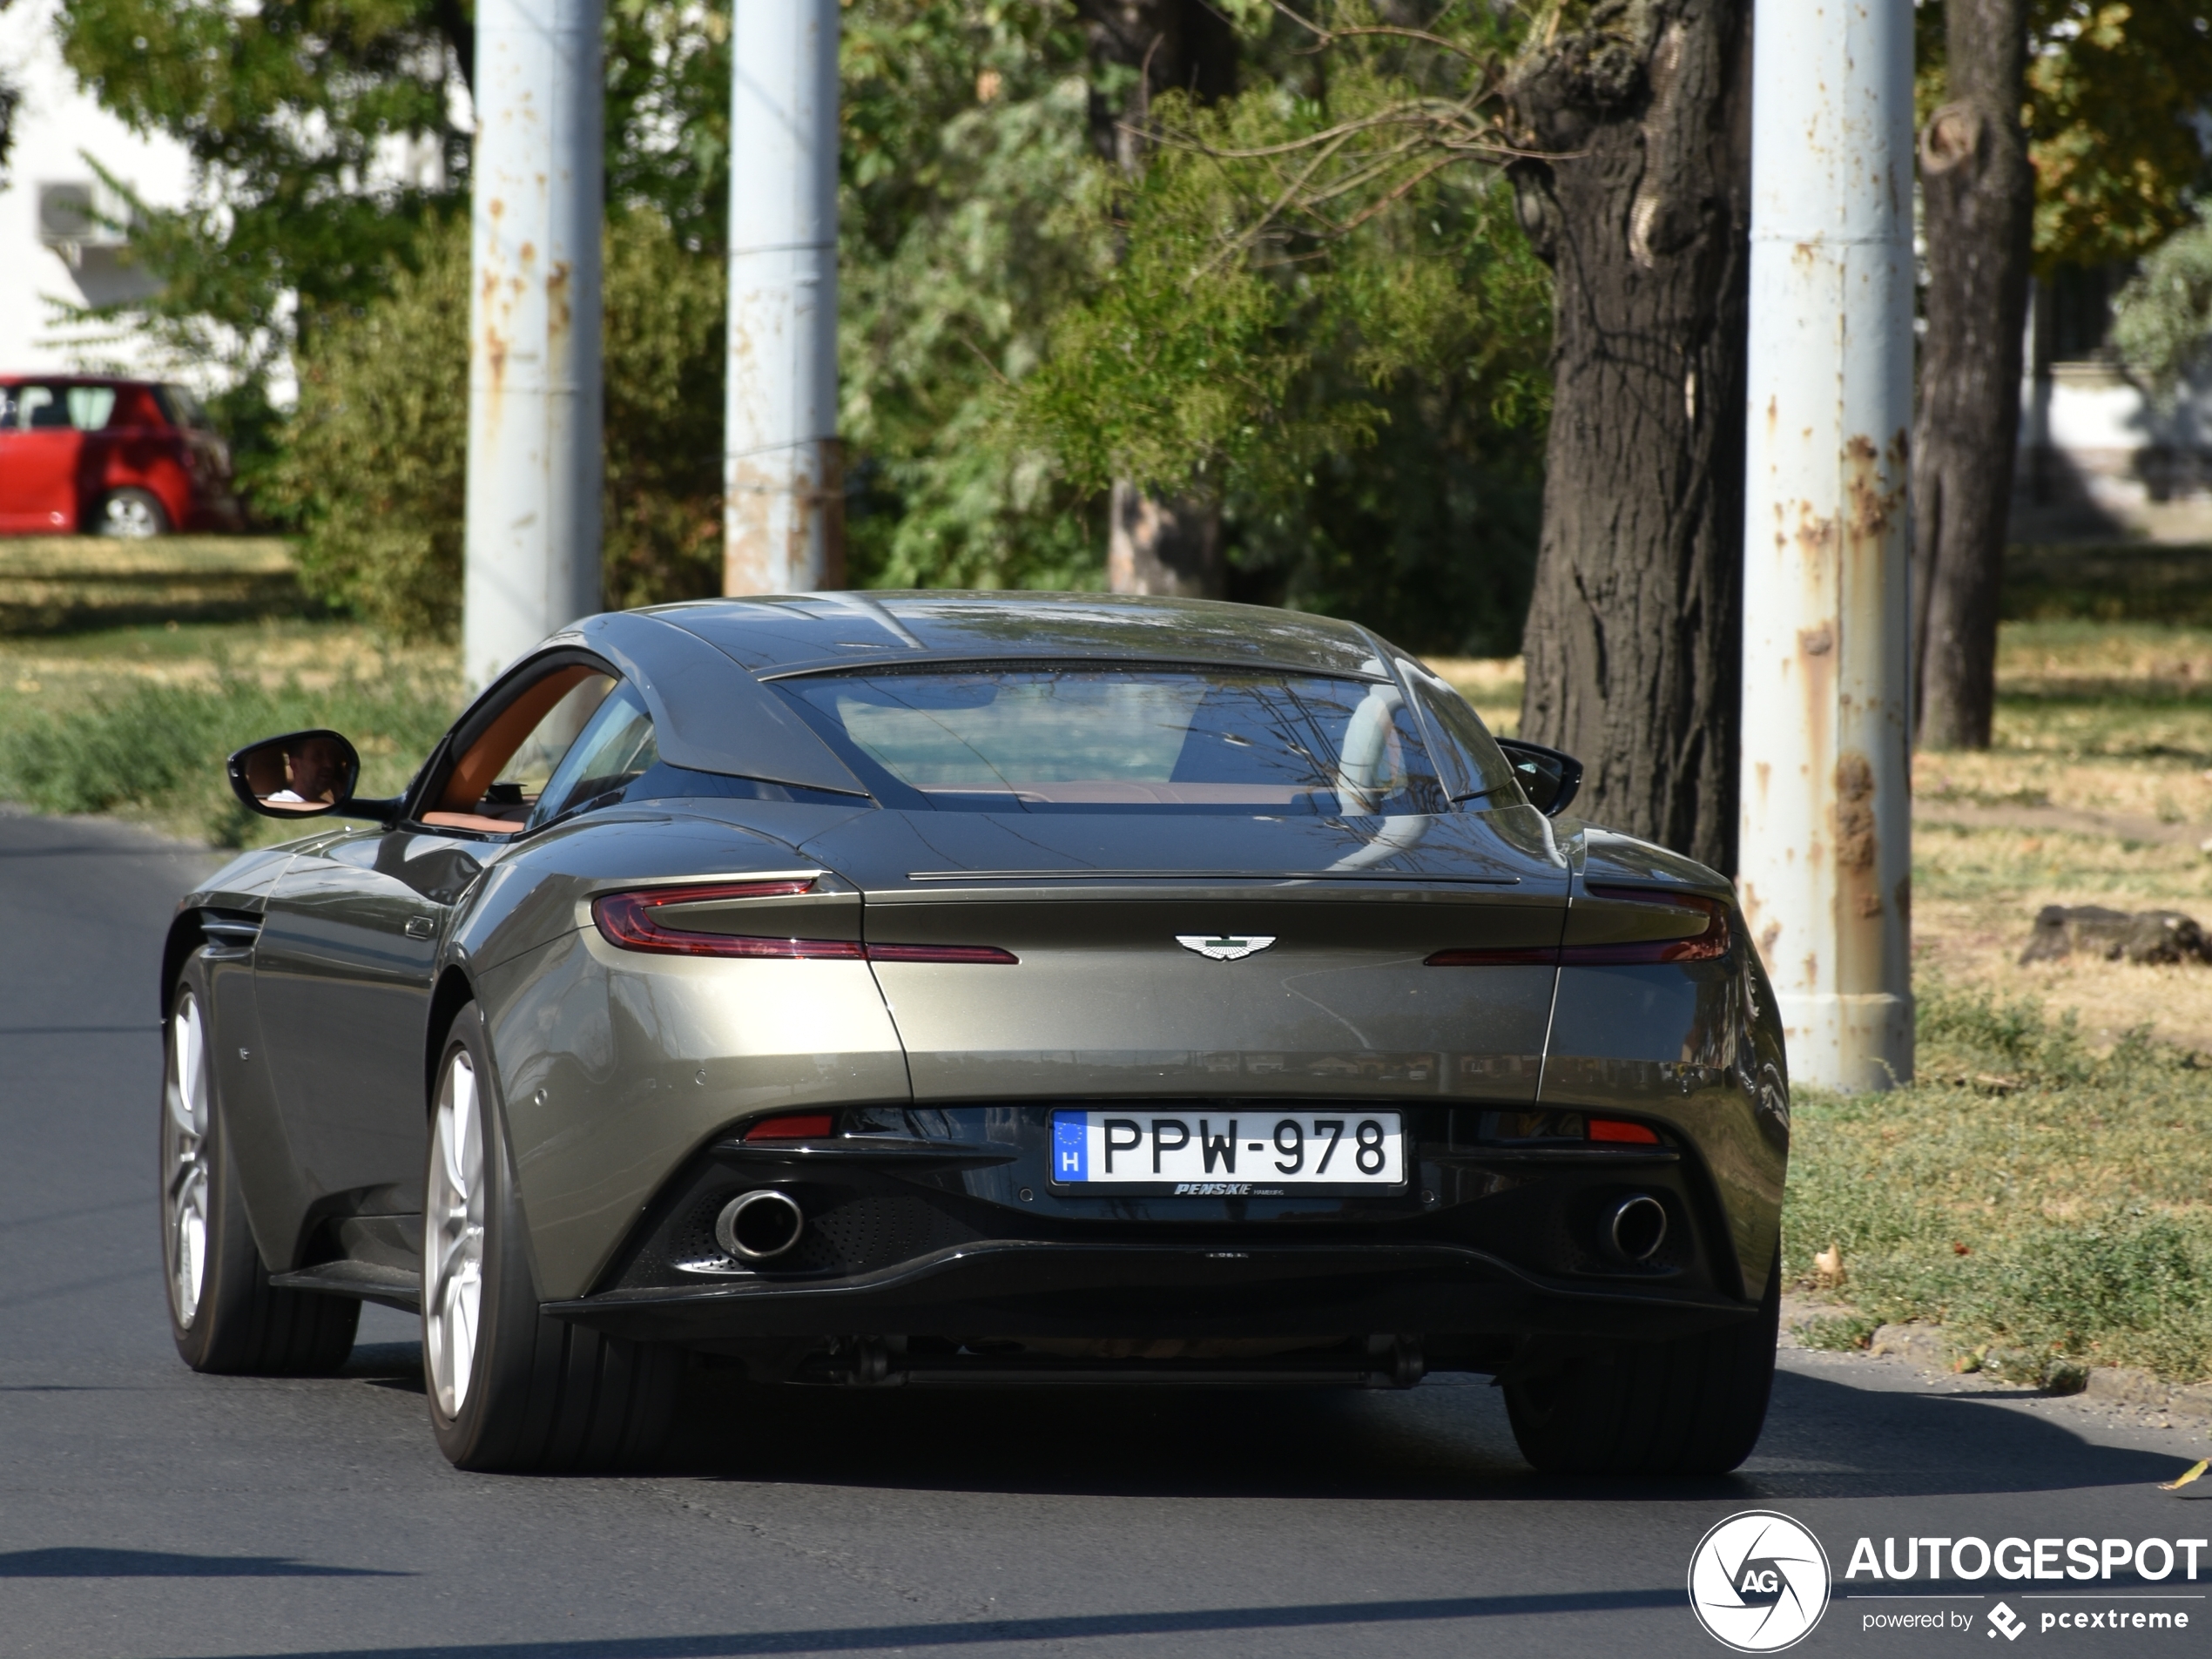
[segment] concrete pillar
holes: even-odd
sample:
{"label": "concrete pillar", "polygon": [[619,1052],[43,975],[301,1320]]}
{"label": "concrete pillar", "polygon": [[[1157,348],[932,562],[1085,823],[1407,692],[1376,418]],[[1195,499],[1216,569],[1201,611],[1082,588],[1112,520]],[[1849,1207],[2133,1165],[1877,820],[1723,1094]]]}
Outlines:
{"label": "concrete pillar", "polygon": [[841,585],[843,578],[842,478],[837,431],[837,247],[839,0],[734,0],[727,395],[725,459],[725,593],[794,592]]}
{"label": "concrete pillar", "polygon": [[548,634],[601,608],[602,379],[601,293],[604,91],[601,0],[478,0],[476,29],[469,451],[464,600],[464,675],[474,690]]}
{"label": "concrete pillar", "polygon": [[1912,7],[1911,0],[1772,0],[1757,7],[1755,30],[1739,888],[1751,933],[1775,982],[1796,1080],[1840,1089],[1878,1088],[1912,1077],[1914,1051],[1910,962],[1909,627],[1907,444],[1912,414]]}

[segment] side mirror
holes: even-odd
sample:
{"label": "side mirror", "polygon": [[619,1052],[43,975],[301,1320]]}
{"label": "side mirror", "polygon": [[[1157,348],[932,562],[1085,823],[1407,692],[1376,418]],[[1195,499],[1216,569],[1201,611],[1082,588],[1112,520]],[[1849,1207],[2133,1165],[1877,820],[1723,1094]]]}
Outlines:
{"label": "side mirror", "polygon": [[1572,756],[1547,746],[1516,738],[1499,738],[1498,743],[1532,805],[1547,816],[1557,816],[1568,807],[1578,792],[1584,775],[1583,764]]}
{"label": "side mirror", "polygon": [[[232,788],[242,804],[261,815],[281,819],[303,818],[340,813],[353,805],[361,769],[358,753],[348,739],[331,730],[309,730],[266,739],[241,749],[228,758],[227,772]],[[381,809],[389,803],[361,803]]]}

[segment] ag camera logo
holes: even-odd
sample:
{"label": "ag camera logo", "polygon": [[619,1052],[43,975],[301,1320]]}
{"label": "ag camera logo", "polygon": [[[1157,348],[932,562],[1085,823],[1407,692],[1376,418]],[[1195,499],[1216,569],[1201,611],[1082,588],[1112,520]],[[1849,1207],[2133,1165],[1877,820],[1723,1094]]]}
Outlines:
{"label": "ag camera logo", "polygon": [[1792,1519],[1775,1512],[1745,1511],[1724,1519],[1705,1534],[1692,1554],[1688,1582],[1689,1602],[1701,1624],[1716,1639],[1739,1652],[1759,1654],[1779,1652],[1798,1643],[1816,1628],[1830,1600],[1831,1570],[1824,1548],[1811,1531]]}

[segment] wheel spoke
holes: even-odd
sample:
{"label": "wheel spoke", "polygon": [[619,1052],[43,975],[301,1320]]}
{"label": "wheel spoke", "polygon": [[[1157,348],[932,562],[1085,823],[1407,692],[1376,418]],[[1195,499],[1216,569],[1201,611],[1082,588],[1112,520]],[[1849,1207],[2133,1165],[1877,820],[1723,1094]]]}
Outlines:
{"label": "wheel spoke", "polygon": [[206,1153],[209,1100],[205,1031],[198,998],[188,991],[179,998],[171,1022],[167,1075],[165,1079],[164,1193],[172,1312],[179,1328],[191,1329],[205,1291],[210,1176]]}
{"label": "wheel spoke", "polygon": [[438,1406],[448,1417],[457,1416],[469,1397],[481,1318],[484,1204],[482,1133],[474,1068],[465,1049],[450,1055],[438,1091],[433,1128],[431,1190],[426,1194],[425,1224],[424,1349]]}

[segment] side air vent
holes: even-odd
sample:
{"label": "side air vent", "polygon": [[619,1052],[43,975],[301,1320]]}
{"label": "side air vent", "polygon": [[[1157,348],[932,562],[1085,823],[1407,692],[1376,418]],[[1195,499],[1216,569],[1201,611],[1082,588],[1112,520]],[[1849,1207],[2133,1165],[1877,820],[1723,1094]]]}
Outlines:
{"label": "side air vent", "polygon": [[243,957],[250,954],[258,940],[262,922],[258,917],[234,913],[201,912],[200,924],[211,955],[226,959]]}

